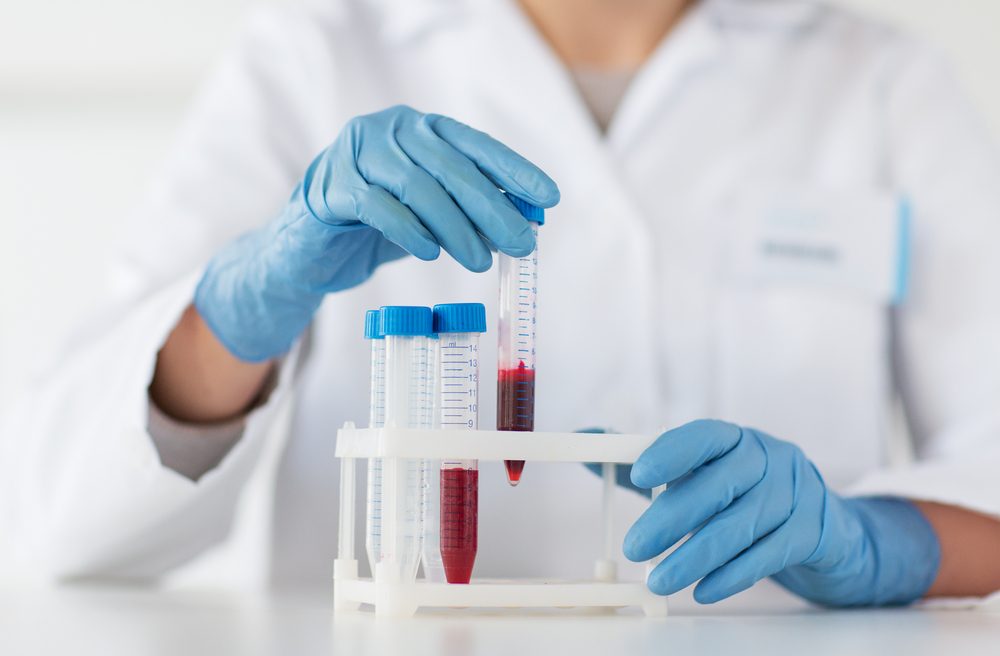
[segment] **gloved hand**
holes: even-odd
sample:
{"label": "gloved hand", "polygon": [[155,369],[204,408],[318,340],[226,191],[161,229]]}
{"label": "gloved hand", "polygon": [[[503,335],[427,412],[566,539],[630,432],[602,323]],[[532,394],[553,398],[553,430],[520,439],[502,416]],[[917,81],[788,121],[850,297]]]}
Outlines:
{"label": "gloved hand", "polygon": [[202,318],[231,353],[246,361],[263,361],[287,351],[308,324],[325,294],[353,287],[365,281],[379,265],[411,253],[424,261],[437,258],[442,248],[470,271],[486,271],[493,262],[489,244],[514,257],[528,255],[535,247],[531,226],[497,187],[541,207],[551,207],[560,200],[557,185],[536,166],[486,134],[444,116],[420,113],[402,105],[351,120],[333,143],[312,162],[281,215],[274,222],[231,243],[210,262],[196,290],[195,305]]}
{"label": "gloved hand", "polygon": [[[615,483],[616,485],[633,491],[648,498],[651,495],[649,490],[640,488],[631,483],[630,476],[632,464],[615,464]],[[617,431],[596,427],[589,427],[575,430],[578,433],[601,434],[613,434]],[[603,463],[583,463],[586,469],[599,477],[603,477]]]}
{"label": "gloved hand", "polygon": [[932,584],[938,569],[941,551],[936,535],[920,511],[908,501],[894,498],[843,498],[828,489],[818,471],[797,446],[762,433],[723,422],[702,419],[664,433],[636,460],[630,477],[641,488],[669,485],[629,530],[624,541],[624,553],[632,561],[645,561],[662,553],[690,532],[695,533],[653,569],[647,582],[650,589],[659,594],[672,594],[700,580],[693,594],[700,603],[714,603],[748,588],[768,575],[795,594],[817,603],[832,606],[904,604],[920,598]]}

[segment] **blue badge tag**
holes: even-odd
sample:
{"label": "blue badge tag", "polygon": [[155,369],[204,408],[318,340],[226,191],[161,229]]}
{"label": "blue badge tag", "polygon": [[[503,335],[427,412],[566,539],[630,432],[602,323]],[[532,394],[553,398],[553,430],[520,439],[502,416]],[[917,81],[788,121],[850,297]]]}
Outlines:
{"label": "blue badge tag", "polygon": [[737,284],[821,287],[863,295],[879,302],[897,304],[904,300],[908,285],[910,252],[911,210],[909,202],[889,192],[869,189],[831,189],[797,186],[763,188],[741,196],[735,204],[733,216],[729,217],[730,234],[724,269],[729,280]]}

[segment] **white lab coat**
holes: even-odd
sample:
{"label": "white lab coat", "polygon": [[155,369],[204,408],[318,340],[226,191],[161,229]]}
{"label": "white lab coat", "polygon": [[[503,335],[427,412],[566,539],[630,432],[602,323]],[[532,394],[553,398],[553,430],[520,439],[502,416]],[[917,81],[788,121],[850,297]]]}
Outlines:
{"label": "white lab coat", "polygon": [[[537,428],[548,431],[598,426],[653,435],[661,428],[705,416],[751,425],[800,445],[835,488],[937,499],[1000,515],[1000,488],[994,476],[1000,440],[1000,262],[991,252],[1000,238],[1000,164],[986,133],[937,59],[896,32],[844,12],[802,0],[707,0],[693,10],[639,71],[605,137],[595,127],[561,64],[511,0],[413,0],[397,3],[333,0],[311,8],[281,8],[261,12],[201,96],[114,266],[115,308],[73,348],[19,415],[16,488],[22,541],[49,572],[59,576],[157,577],[224,540],[243,573],[274,583],[328,587],[335,542],[338,470],[333,457],[335,431],[346,419],[363,423],[367,415],[367,346],[361,337],[364,310],[378,305],[482,301],[495,321],[496,273],[468,274],[445,256],[430,265],[409,258],[383,267],[365,285],[325,299],[308,344],[285,359],[276,391],[249,418],[243,438],[218,467],[196,484],[161,466],[147,432],[147,392],[157,352],[186,304],[204,264],[225,242],[276,217],[304,168],[350,117],[400,103],[451,116],[488,132],[536,162],[559,182],[563,200],[549,215],[540,237]],[[483,465],[479,575],[587,576],[600,547],[598,481],[579,466],[528,464],[520,488],[508,488],[498,465]],[[918,464],[888,469],[895,403],[902,398]],[[912,207],[909,267],[901,253],[900,197]],[[491,399],[495,349],[488,335],[483,346],[483,399]],[[621,532],[644,506],[638,496],[620,492]],[[481,426],[493,425],[493,403],[483,401]]]}

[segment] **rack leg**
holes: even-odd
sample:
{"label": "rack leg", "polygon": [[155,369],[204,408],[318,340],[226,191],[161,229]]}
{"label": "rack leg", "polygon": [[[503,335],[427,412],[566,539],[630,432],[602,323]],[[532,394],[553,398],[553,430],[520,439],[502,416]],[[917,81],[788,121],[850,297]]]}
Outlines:
{"label": "rack leg", "polygon": [[649,597],[642,605],[642,609],[646,617],[664,617],[668,616],[668,598],[665,596],[658,596],[650,592]]}
{"label": "rack leg", "polygon": [[334,612],[358,610],[361,607],[359,602],[346,599],[339,583],[348,580],[356,580],[358,577],[358,564],[357,560],[343,560],[338,558],[334,560]]}
{"label": "rack leg", "polygon": [[595,579],[604,582],[614,582],[617,578],[617,563],[615,558],[614,519],[613,504],[616,481],[616,465],[612,463],[602,463],[602,470],[603,485],[602,492],[602,507],[603,557],[595,563]]}
{"label": "rack leg", "polygon": [[398,576],[399,568],[397,563],[383,560],[376,565],[375,580],[375,617],[402,618],[413,616],[418,608],[414,582],[402,582]]}
{"label": "rack leg", "polygon": [[[666,596],[660,596],[653,593],[647,589],[647,596],[642,605],[643,612],[648,617],[666,617],[668,614],[668,601]],[[646,576],[648,581],[649,575],[662,559],[662,555],[648,561],[646,568]],[[650,504],[652,504],[661,493],[666,489],[666,485],[654,487],[651,493]]]}
{"label": "rack leg", "polygon": [[355,522],[356,500],[356,463],[354,458],[341,458],[340,496],[338,535],[338,559],[349,560],[355,560]]}
{"label": "rack leg", "polygon": [[338,555],[334,562],[334,611],[357,610],[360,604],[346,600],[337,583],[341,581],[358,579],[358,563],[355,557],[355,534],[356,484],[355,479],[356,463],[354,458],[341,458],[340,497],[338,531]]}
{"label": "rack leg", "polygon": [[[662,560],[663,556],[662,555],[653,558],[647,562],[646,569],[646,576],[647,580],[652,571]],[[665,485],[653,487],[651,493],[650,504],[652,504],[661,493],[666,489]]]}

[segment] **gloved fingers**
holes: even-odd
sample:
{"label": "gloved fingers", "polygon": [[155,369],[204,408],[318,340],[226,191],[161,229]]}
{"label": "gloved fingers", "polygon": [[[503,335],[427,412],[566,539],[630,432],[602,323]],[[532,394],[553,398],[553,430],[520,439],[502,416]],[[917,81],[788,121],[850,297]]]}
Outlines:
{"label": "gloved fingers", "polygon": [[748,549],[704,578],[695,589],[694,596],[699,603],[714,603],[747,589],[760,580],[780,572],[789,566],[797,564],[808,555],[812,548],[808,542],[801,539],[802,524],[794,516],[772,532],[757,541]]}
{"label": "gloved fingers", "polygon": [[[668,487],[640,517],[629,530],[624,541],[623,552],[632,561],[643,561],[655,557],[706,522],[716,516],[700,533],[706,530],[721,517],[720,513],[733,507],[761,481],[767,469],[766,453],[756,440],[743,440],[721,458],[709,462]],[[748,504],[744,502],[740,507],[746,509]]]}
{"label": "gloved fingers", "polygon": [[[630,490],[644,496],[648,499],[650,494],[649,490],[642,489],[635,486],[631,483],[630,476],[630,472],[631,466],[624,464],[615,464],[615,482],[617,486]],[[590,471],[599,477],[603,477],[603,467],[602,463],[584,463],[584,466]]]}
{"label": "gloved fingers", "polygon": [[370,162],[365,150],[358,158],[358,169],[368,182],[386,189],[411,211],[430,232],[438,243],[457,261],[470,271],[481,272],[488,270],[492,263],[492,256],[487,245],[459,207],[435,179],[423,169],[413,163],[391,135],[386,136],[390,142],[386,146],[396,157],[378,156],[375,162]]}
{"label": "gloved fingers", "polygon": [[[646,497],[650,496],[648,490],[643,490],[635,486],[631,483],[630,476],[631,465],[623,464],[615,464],[615,481],[616,485],[633,491]],[[582,433],[599,434],[609,433],[613,434],[617,431],[596,427],[589,427],[587,428],[578,429],[574,432]],[[603,463],[583,463],[586,468],[598,476],[603,477]]]}
{"label": "gloved fingers", "polygon": [[339,228],[362,228],[361,223],[375,229],[391,242],[422,260],[432,260],[438,257],[441,248],[434,237],[411,211],[390,193],[380,186],[371,184],[363,176],[354,155],[360,141],[358,121],[354,121],[332,147],[313,160],[307,170],[297,191],[310,214],[322,224]]}
{"label": "gloved fingers", "polygon": [[447,117],[432,114],[426,116],[430,126],[438,136],[475,163],[477,167],[499,187],[535,205],[546,208],[556,205],[561,197],[555,182],[538,167],[508,147],[484,133]]}
{"label": "gloved fingers", "polygon": [[368,185],[363,189],[352,190],[351,194],[354,206],[354,212],[361,222],[379,231],[387,239],[422,260],[428,261],[436,259],[440,252],[440,246],[433,236],[412,212],[389,192],[378,186]]}
{"label": "gloved fingers", "polygon": [[707,576],[733,559],[787,521],[791,494],[790,489],[784,494],[763,483],[756,486],[709,520],[653,570],[648,581],[649,588],[657,594],[672,594]]}
{"label": "gloved fingers", "polygon": [[642,453],[633,466],[631,477],[634,484],[642,488],[649,488],[673,482],[702,465],[727,453],[740,442],[743,434],[740,426],[716,420],[697,420],[663,433],[656,441]]}
{"label": "gloved fingers", "polygon": [[474,227],[501,251],[515,257],[527,256],[535,247],[535,241],[530,224],[497,187],[479,170],[474,162],[435,134],[428,124],[418,122],[416,130],[400,130],[396,137],[398,143],[410,159],[432,176],[454,200]]}
{"label": "gloved fingers", "polygon": [[[375,264],[377,265],[390,262],[407,256],[408,252],[387,239],[383,238],[378,240],[375,247],[376,251]],[[374,272],[374,267],[369,274]]]}

